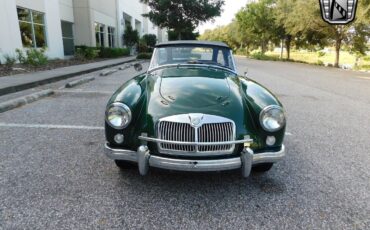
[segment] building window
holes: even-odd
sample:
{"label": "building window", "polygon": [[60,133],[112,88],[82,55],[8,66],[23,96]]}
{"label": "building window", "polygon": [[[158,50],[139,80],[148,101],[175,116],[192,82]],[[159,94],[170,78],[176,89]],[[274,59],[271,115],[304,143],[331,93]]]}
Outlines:
{"label": "building window", "polygon": [[67,22],[65,21],[61,21],[62,34],[64,50],[64,55],[69,56],[74,54],[74,44],[73,27],[73,23]]}
{"label": "building window", "polygon": [[44,13],[39,12],[28,9],[17,7],[18,18],[20,27],[21,38],[24,47],[35,48],[41,48],[47,46],[45,30]]}
{"label": "building window", "polygon": [[115,47],[115,28],[113,27],[108,27],[108,39],[109,47]]}
{"label": "building window", "polygon": [[104,39],[105,37],[105,27],[104,25],[99,23],[95,23],[95,30],[96,42],[96,46],[99,47],[104,47],[105,45]]}

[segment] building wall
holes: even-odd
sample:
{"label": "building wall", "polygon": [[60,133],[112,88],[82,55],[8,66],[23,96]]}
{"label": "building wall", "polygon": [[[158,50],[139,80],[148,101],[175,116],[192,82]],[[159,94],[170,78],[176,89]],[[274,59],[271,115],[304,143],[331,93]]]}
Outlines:
{"label": "building wall", "polygon": [[45,16],[45,24],[46,30],[47,46],[46,55],[50,58],[64,58],[63,43],[61,25],[59,6],[59,0],[44,0]]}
{"label": "building wall", "polygon": [[22,6],[22,7],[38,11],[43,12],[45,12],[45,9],[44,0],[16,0],[16,5],[18,6]]}
{"label": "building wall", "polygon": [[74,19],[73,4],[73,0],[59,0],[60,16],[61,20],[74,23],[72,22],[76,21]]}
{"label": "building wall", "polygon": [[95,31],[95,23],[99,23],[105,25],[105,37],[104,41],[106,46],[108,46],[108,42],[107,27],[110,26],[116,28],[117,26],[116,0],[107,0],[103,3],[99,0],[74,0],[73,2],[75,21],[75,44],[78,45],[96,46]]}
{"label": "building wall", "polygon": [[0,38],[1,36],[0,43],[0,60],[3,64],[4,60],[4,55],[8,55],[15,56],[15,49],[23,47],[22,46],[18,22],[18,18],[16,8],[16,4],[14,0],[1,0],[2,4],[0,8]]}
{"label": "building wall", "polygon": [[115,28],[115,46],[123,47],[122,37],[125,27],[125,21],[129,21],[133,28],[138,30],[141,36],[148,33],[158,35],[159,41],[166,40],[164,33],[152,24],[148,19],[143,17],[142,14],[148,12],[149,8],[138,0],[42,0],[1,0],[0,15],[0,60],[4,63],[4,55],[8,54],[14,57],[16,48],[23,49],[22,41],[17,12],[17,6],[41,12],[45,14],[45,32],[47,44],[46,54],[51,58],[64,58],[64,50],[61,23],[63,21],[72,23],[73,31],[74,44],[79,45],[96,46],[95,29],[95,22],[105,25],[105,46],[108,46],[108,26]]}
{"label": "building wall", "polygon": [[2,39],[0,39],[0,59],[4,60],[3,56],[7,54],[13,56],[15,55],[15,49],[23,49],[17,13],[17,7],[21,7],[45,13],[45,35],[47,43],[46,55],[51,58],[64,58],[63,46],[60,22],[59,4],[58,0],[31,0],[33,1],[25,0],[2,0],[2,5],[0,8],[0,35]]}

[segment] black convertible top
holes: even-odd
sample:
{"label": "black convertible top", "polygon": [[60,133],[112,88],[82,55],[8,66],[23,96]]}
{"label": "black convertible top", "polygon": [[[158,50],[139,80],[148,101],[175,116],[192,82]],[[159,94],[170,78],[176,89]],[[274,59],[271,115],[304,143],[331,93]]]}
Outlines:
{"label": "black convertible top", "polygon": [[208,41],[189,40],[188,40],[182,40],[178,41],[172,41],[160,43],[155,46],[158,47],[172,46],[185,45],[195,45],[212,46],[216,46],[225,48],[229,48],[226,44],[222,42]]}

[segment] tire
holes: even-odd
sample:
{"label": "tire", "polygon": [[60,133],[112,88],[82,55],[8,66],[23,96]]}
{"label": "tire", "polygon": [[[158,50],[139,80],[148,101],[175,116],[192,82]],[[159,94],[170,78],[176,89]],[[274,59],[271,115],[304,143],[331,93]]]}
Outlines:
{"label": "tire", "polygon": [[270,170],[273,166],[273,163],[261,163],[263,164],[258,164],[253,166],[252,169],[255,172],[266,172]]}
{"label": "tire", "polygon": [[115,162],[116,166],[122,170],[125,169],[131,169],[135,167],[135,164],[132,162],[121,160],[115,160]]}

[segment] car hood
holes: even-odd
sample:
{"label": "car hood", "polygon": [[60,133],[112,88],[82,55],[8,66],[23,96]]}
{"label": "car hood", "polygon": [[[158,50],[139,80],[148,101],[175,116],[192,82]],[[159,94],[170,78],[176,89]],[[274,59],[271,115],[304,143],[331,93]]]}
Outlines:
{"label": "car hood", "polygon": [[178,76],[160,77],[160,94],[163,100],[164,100],[168,103],[172,103],[179,106],[190,105],[194,108],[199,108],[206,107],[222,103],[229,98],[230,90],[230,86],[225,78],[217,78],[202,76],[197,76],[198,74],[194,72],[194,76]]}
{"label": "car hood", "polygon": [[243,102],[243,98],[240,94],[237,75],[227,71],[209,68],[166,68],[154,72],[147,77],[146,96],[146,112],[148,119],[155,123],[161,118],[173,115],[192,113],[201,113],[222,116],[236,121],[240,121],[244,120],[247,111]]}

